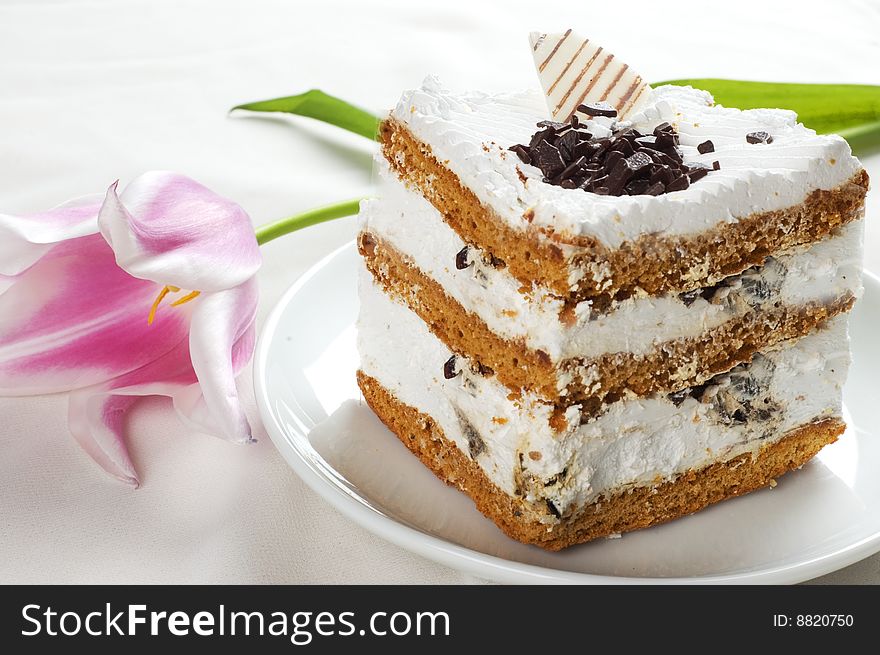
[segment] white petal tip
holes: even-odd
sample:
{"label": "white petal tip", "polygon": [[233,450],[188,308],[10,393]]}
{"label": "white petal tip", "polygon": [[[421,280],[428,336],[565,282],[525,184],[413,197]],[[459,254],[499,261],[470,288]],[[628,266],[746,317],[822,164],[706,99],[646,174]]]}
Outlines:
{"label": "white petal tip", "polygon": [[115,470],[112,468],[107,468],[104,463],[99,463],[105,471],[105,472],[115,479],[129,486],[133,489],[137,489],[142,485],[136,472],[132,469]]}
{"label": "white petal tip", "polygon": [[[121,470],[113,470],[105,467],[105,470],[113,477],[123,483],[135,489],[139,488],[141,484],[140,480],[137,474],[134,470],[127,467]],[[102,462],[102,467],[105,466]]]}

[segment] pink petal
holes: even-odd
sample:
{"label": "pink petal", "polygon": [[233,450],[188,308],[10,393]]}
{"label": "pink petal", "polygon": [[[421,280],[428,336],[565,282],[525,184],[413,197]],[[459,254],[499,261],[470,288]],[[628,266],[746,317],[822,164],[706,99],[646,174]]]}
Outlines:
{"label": "pink petal", "polygon": [[[236,443],[251,443],[253,439],[247,419],[241,408],[236,390],[229,403],[221,404],[221,412],[216,415],[208,405],[203,392],[203,385],[197,383],[176,390],[170,393],[179,416],[183,423],[192,429],[206,434],[223,435],[226,439]],[[245,366],[252,356],[255,342],[255,328],[253,324],[248,331],[236,343],[232,351],[233,368],[236,374]]]}
{"label": "pink petal", "polygon": [[254,346],[254,326],[258,297],[258,287],[255,279],[251,279],[240,286],[201,298],[193,313],[190,332],[190,350],[193,367],[197,375],[207,414],[213,417],[225,438],[237,442],[252,441],[250,427],[240,404],[235,383],[235,376],[251,358]]}
{"label": "pink petal", "polygon": [[171,397],[178,412],[186,424],[201,432],[221,436],[231,441],[242,443],[252,441],[250,427],[238,397],[235,378],[251,359],[255,343],[255,317],[258,298],[257,282],[252,280],[243,285],[227,291],[203,295],[193,301],[192,331],[188,339],[184,339],[166,354],[138,369],[126,373],[108,382],[106,386],[115,394],[138,395],[165,395]]}
{"label": "pink petal", "polygon": [[[182,421],[194,430],[224,437],[239,444],[253,442],[250,427],[239,403],[234,381],[229,386],[227,378],[198,380],[192,364],[189,339],[184,339],[166,354],[138,369],[126,373],[104,384],[75,391],[70,396],[69,424],[71,431],[84,450],[101,466],[112,475],[135,486],[139,485],[139,478],[130,460],[122,431],[123,416],[138,396],[163,395],[171,397]],[[231,375],[235,375],[246,365],[253,353],[255,337],[255,327],[252,314],[251,321],[220,360],[231,362]],[[203,392],[207,388],[213,400],[219,387],[229,393],[217,412],[215,400],[209,405]],[[257,302],[254,289],[240,291],[233,300]],[[234,310],[247,309],[248,303],[235,304],[221,298],[218,302],[210,304],[225,308],[231,305]],[[237,332],[247,319],[236,320],[241,314],[234,314],[232,332]],[[222,363],[204,374],[227,373]]]}
{"label": "pink petal", "polygon": [[242,208],[187,177],[168,172],[151,172],[138,177],[118,196],[116,183],[109,188],[98,218],[102,234],[115,251],[118,264],[133,276],[184,289],[211,292],[234,288],[254,276],[260,266],[261,258],[251,221]]}
{"label": "pink petal", "polygon": [[9,276],[0,274],[0,296],[9,288],[14,284],[16,280],[16,276]]}
{"label": "pink petal", "polygon": [[139,485],[139,479],[128,453],[122,430],[124,414],[137,399],[132,396],[120,396],[107,393],[102,389],[88,388],[71,393],[69,399],[69,429],[80,445],[102,468],[115,477],[136,487]]}
{"label": "pink petal", "polygon": [[128,372],[108,382],[72,392],[69,398],[69,429],[86,453],[111,475],[134,486],[139,486],[139,477],[130,459],[126,445],[123,430],[124,413],[134,404],[138,396],[163,395],[174,397],[192,388],[198,388],[197,379],[190,360],[188,338],[184,338],[169,352],[137,369]]}
{"label": "pink petal", "polygon": [[113,252],[99,234],[66,241],[54,247],[39,261],[17,277],[13,285],[0,296],[0,393],[11,395],[55,392],[90,386],[139,368],[165,354],[187,339],[191,304],[160,309],[152,326],[147,324],[149,309],[159,289],[155,284],[130,276],[116,265]]}
{"label": "pink petal", "polygon": [[48,211],[29,215],[19,216],[0,214],[0,276],[11,277],[17,275],[35,263],[56,243],[69,239],[98,233],[97,215],[102,202],[102,196],[93,195],[72,200]]}

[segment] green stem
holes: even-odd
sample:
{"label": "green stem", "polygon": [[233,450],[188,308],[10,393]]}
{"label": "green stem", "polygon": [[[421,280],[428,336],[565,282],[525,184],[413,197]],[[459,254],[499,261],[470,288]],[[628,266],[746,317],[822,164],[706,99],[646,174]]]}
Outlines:
{"label": "green stem", "polygon": [[362,198],[358,198],[309,210],[259,227],[256,231],[257,243],[262,245],[279,237],[300,229],[328,221],[356,214],[359,208],[359,204]]}

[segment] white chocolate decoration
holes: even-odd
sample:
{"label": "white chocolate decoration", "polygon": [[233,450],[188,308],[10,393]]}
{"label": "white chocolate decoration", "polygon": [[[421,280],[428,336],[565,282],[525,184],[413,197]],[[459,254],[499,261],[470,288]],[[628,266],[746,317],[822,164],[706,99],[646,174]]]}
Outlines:
{"label": "white chocolate decoration", "polygon": [[651,89],[636,72],[605,49],[580,36],[570,29],[561,34],[544,34],[533,31],[529,37],[536,68],[553,120],[564,122],[569,120],[579,105],[600,102],[607,103],[617,110],[619,119],[623,119],[650,98]]}

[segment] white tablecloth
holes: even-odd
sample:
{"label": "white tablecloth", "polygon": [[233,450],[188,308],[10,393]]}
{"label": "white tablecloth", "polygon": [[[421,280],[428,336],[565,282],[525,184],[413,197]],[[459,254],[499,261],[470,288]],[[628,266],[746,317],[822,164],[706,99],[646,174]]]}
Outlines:
{"label": "white tablecloth", "polygon": [[[226,116],[232,105],[319,87],[377,111],[393,105],[402,89],[418,85],[426,73],[437,73],[454,88],[513,89],[535,84],[525,36],[529,30],[573,25],[611,48],[651,80],[703,76],[780,80],[878,83],[880,9],[870,2],[775,3],[686,1],[634,3],[567,2],[491,3],[451,0],[436,3],[249,0],[0,0],[0,211],[31,212],[83,193],[102,191],[117,177],[124,183],[146,169],[166,168],[185,173],[241,203],[258,224],[310,207],[369,192],[372,143],[315,122],[277,117]],[[248,369],[239,383],[260,443],[250,448],[184,430],[163,399],[141,401],[127,420],[131,451],[144,485],[136,491],[107,477],[68,437],[64,396],[0,399],[0,582],[227,583],[461,583],[474,580],[386,543],[341,516],[302,483],[272,447],[256,412]],[[342,220],[293,235],[266,247],[261,279],[261,319],[294,279],[331,248],[353,237],[353,221]],[[880,582],[880,559],[876,556],[823,579],[830,582]],[[868,226],[868,267],[880,271],[880,222]],[[864,163],[880,180],[880,157]],[[876,198],[868,212],[880,216]]]}

